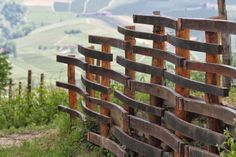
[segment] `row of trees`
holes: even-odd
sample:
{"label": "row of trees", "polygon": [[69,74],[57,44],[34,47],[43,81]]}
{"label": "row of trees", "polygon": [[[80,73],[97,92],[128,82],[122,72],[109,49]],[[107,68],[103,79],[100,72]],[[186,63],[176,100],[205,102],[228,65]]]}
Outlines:
{"label": "row of trees", "polygon": [[7,1],[8,2],[1,1],[0,4],[0,48],[6,52],[4,53],[10,53],[16,56],[15,46],[13,42],[8,42],[11,40],[19,38],[28,35],[34,28],[35,30],[35,25],[31,23],[29,25],[25,19],[26,8],[23,6],[15,2]]}

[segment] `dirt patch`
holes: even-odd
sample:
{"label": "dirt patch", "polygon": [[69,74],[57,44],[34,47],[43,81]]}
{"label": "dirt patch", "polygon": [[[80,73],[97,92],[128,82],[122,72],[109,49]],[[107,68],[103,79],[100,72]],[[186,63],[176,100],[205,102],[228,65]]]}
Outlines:
{"label": "dirt patch", "polygon": [[14,146],[19,146],[25,141],[32,141],[34,139],[43,137],[58,132],[55,130],[48,130],[50,131],[35,132],[23,133],[19,134],[5,135],[1,135],[0,138],[0,147],[4,148],[8,148]]}

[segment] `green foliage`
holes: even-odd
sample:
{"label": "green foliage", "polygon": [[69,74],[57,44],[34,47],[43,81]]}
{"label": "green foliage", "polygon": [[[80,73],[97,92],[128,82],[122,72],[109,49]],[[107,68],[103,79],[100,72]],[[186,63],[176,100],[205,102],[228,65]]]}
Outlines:
{"label": "green foliage", "polygon": [[7,85],[9,80],[9,77],[11,73],[10,74],[11,68],[11,66],[9,62],[8,61],[6,56],[0,55],[0,68],[1,66],[0,71],[0,91],[3,91]]}
{"label": "green foliage", "polygon": [[[236,140],[230,133],[228,129],[224,131],[224,133],[226,137],[226,141],[220,146],[218,146],[218,151],[219,149],[220,155],[222,157],[236,157]],[[236,133],[236,130],[235,131]]]}
{"label": "green foliage", "polygon": [[27,90],[23,91],[22,95],[16,95],[14,96],[10,99],[6,98],[2,98],[0,102],[0,125],[0,129],[4,129],[13,127],[18,128],[25,127],[31,125],[40,125],[49,124],[55,117],[58,113],[58,111],[57,106],[61,104],[67,104],[67,95],[65,91],[64,90],[60,90],[50,87],[46,89],[44,89],[38,88],[33,90],[33,91],[30,96],[27,94]]}
{"label": "green foliage", "polygon": [[236,106],[236,86],[232,86],[230,90],[229,97],[228,96],[227,101],[230,105],[235,106]]}

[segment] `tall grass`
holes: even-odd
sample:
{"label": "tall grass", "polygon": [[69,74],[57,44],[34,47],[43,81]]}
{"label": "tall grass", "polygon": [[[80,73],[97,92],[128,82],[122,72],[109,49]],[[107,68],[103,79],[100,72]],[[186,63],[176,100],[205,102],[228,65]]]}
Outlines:
{"label": "tall grass", "polygon": [[67,104],[67,95],[66,91],[50,86],[51,87],[45,88],[37,88],[33,89],[32,93],[29,95],[26,88],[24,89],[23,90],[21,95],[17,94],[18,89],[14,92],[12,98],[4,97],[1,98],[0,105],[0,129],[7,129],[12,127],[17,128],[25,127],[31,125],[42,125],[49,124],[56,117],[54,116],[58,114],[57,106],[61,104]]}

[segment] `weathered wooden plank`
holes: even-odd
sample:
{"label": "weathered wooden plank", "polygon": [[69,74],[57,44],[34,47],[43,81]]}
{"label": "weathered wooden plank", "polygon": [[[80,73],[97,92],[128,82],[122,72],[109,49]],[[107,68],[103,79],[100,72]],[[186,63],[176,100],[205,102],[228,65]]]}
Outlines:
{"label": "weathered wooden plank", "polygon": [[226,20],[212,19],[202,19],[186,18],[182,18],[180,19],[179,20],[179,26],[178,24],[179,29],[183,29],[187,28],[197,30],[213,32],[219,32],[232,34],[236,34],[236,22]]}
{"label": "weathered wooden plank", "polygon": [[69,114],[74,117],[77,117],[84,121],[86,121],[85,115],[77,110],[73,109],[70,108],[65,106],[59,105],[58,108],[58,110]]}
{"label": "weathered wooden plank", "polygon": [[159,125],[149,122],[137,117],[133,116],[130,115],[129,118],[130,123],[129,123],[131,128],[141,131],[142,131],[160,140],[166,144],[174,150],[174,151],[179,153],[182,154],[184,153],[184,142],[182,141],[167,129]]}
{"label": "weathered wooden plank", "polygon": [[126,151],[119,145],[113,141],[109,139],[92,132],[89,132],[87,135],[87,140],[92,143],[108,150],[114,154],[118,157],[128,157],[128,155]]}
{"label": "weathered wooden plank", "polygon": [[186,63],[186,67],[190,70],[202,71],[203,72],[215,73],[226,76],[231,77],[235,79],[236,79],[236,68],[234,67],[222,64],[210,63],[206,63],[194,61],[187,61]]}
{"label": "weathered wooden plank", "polygon": [[146,24],[158,26],[166,27],[174,29],[178,28],[177,27],[177,21],[174,19],[170,19],[172,18],[156,15],[133,15],[133,22],[136,23]]}
{"label": "weathered wooden plank", "polygon": [[107,116],[101,114],[90,109],[83,103],[82,104],[82,109],[85,114],[94,119],[105,124],[111,124],[112,122],[111,118]]}
{"label": "weathered wooden plank", "polygon": [[131,36],[137,38],[150,40],[157,41],[161,41],[163,42],[167,40],[167,36],[166,35],[152,34],[154,33],[142,32],[133,30],[123,27],[119,26],[118,28],[118,32],[125,35]]}
{"label": "weathered wooden plank", "polygon": [[229,89],[227,88],[220,87],[213,85],[211,85],[207,84],[192,80],[188,79],[178,75],[173,74],[169,72],[165,71],[164,74],[165,78],[177,84],[190,89],[200,91],[207,93],[212,94],[219,96],[224,96],[224,97],[228,96],[229,92]]}
{"label": "weathered wooden plank", "polygon": [[107,69],[97,66],[93,66],[89,65],[88,71],[94,74],[95,74],[108,77],[111,79],[116,81],[122,84],[126,85],[127,83],[127,81],[130,77],[127,76],[111,69]]}
{"label": "weathered wooden plank", "polygon": [[95,91],[99,91],[103,93],[110,94],[112,91],[113,90],[109,87],[104,86],[100,84],[96,83],[86,79],[86,78],[81,75],[81,80],[82,82],[87,88],[97,90]]}
{"label": "weathered wooden plank", "polygon": [[215,118],[216,119],[221,120],[225,123],[236,127],[236,110],[233,109],[226,106],[219,105],[215,104],[211,104],[204,102],[206,101],[192,99],[186,98],[184,98],[184,110],[190,112],[195,113],[209,117]]}
{"label": "weathered wooden plank", "polygon": [[89,48],[86,48],[80,45],[78,45],[78,49],[79,53],[80,53],[86,57],[94,58],[97,59],[107,61],[113,61],[113,54],[109,53],[110,54],[106,53],[103,53],[99,51]]}
{"label": "weathered wooden plank", "polygon": [[65,56],[57,55],[57,62],[63,63],[70,64],[74,65],[80,68],[81,68],[81,69],[86,71],[88,67],[88,64],[85,62],[81,60],[74,57]]}
{"label": "weathered wooden plank", "polygon": [[101,100],[97,98],[91,97],[87,97],[87,100],[92,103],[96,104],[100,106],[102,106],[106,108],[114,111],[119,113],[121,116],[119,117],[122,117],[126,115],[127,113],[127,111],[126,111],[120,106],[116,104],[112,103],[108,101]]}
{"label": "weathered wooden plank", "polygon": [[172,45],[176,47],[182,48],[190,50],[203,52],[211,54],[222,54],[223,50],[224,50],[222,45],[213,44],[209,43],[205,43],[201,42],[188,40],[176,37],[168,34],[167,37],[167,41]]}
{"label": "weathered wooden plank", "polygon": [[155,96],[156,96],[163,99],[167,101],[170,106],[172,107],[177,106],[175,105],[179,103],[178,102],[179,98],[182,98],[182,96],[176,93],[176,92],[169,88],[164,86],[155,84],[147,83],[139,82],[141,81],[130,80],[129,83],[130,87],[132,91],[137,91],[141,92]]}
{"label": "weathered wooden plank", "polygon": [[158,49],[148,48],[140,46],[136,46],[132,47],[134,48],[134,53],[146,56],[154,57],[158,58],[162,58],[162,59],[172,63],[178,66],[183,67],[184,65],[185,58],[181,57],[178,56],[170,52],[165,51]]}
{"label": "weathered wooden plank", "polygon": [[144,64],[135,62],[124,58],[125,57],[117,56],[116,60],[118,64],[126,68],[132,69],[136,71],[148,74],[151,74],[157,76],[163,76],[164,72],[164,69],[159,68]]}
{"label": "weathered wooden plank", "polygon": [[168,127],[169,127],[175,131],[177,131],[186,136],[197,141],[199,141],[209,145],[216,146],[216,144],[221,144],[225,141],[225,137],[224,135],[213,131],[205,128],[203,128],[187,122],[177,117],[172,113],[168,111],[166,111],[164,116],[164,120]]}
{"label": "weathered wooden plank", "polygon": [[162,157],[162,155],[163,151],[160,149],[137,140],[136,139],[131,137],[124,132],[119,128],[117,127],[113,127],[112,130],[112,134],[118,139],[120,143],[124,145],[131,150],[145,156],[152,157]]}
{"label": "weathered wooden plank", "polygon": [[56,85],[57,87],[61,87],[62,88],[71,90],[76,92],[84,97],[88,96],[88,93],[83,89],[82,88],[75,85],[70,84],[66,83],[58,82],[57,80]]}
{"label": "weathered wooden plank", "polygon": [[187,157],[220,157],[219,155],[211,153],[207,151],[196,147],[190,146],[186,146]]}
{"label": "weathered wooden plank", "polygon": [[120,92],[116,91],[115,90],[114,95],[117,98],[125,104],[126,104],[130,107],[141,110],[153,115],[159,116],[161,117],[163,115],[164,109],[157,107],[148,105],[148,104],[140,102],[126,96]]}
{"label": "weathered wooden plank", "polygon": [[89,35],[89,41],[90,43],[99,44],[106,44],[111,46],[117,48],[125,50],[127,49],[131,49],[131,46],[129,42],[124,41],[120,39],[113,38],[100,36]]}

